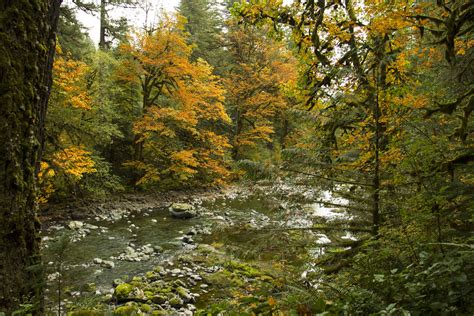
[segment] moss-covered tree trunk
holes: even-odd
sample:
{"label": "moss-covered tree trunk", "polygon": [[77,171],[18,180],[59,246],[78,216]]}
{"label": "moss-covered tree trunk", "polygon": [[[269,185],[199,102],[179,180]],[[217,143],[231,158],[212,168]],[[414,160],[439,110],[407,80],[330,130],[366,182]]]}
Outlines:
{"label": "moss-covered tree trunk", "polygon": [[39,231],[40,226],[36,216],[37,207],[36,200],[36,179],[42,150],[44,121],[51,83],[51,74],[55,45],[55,33],[61,0],[0,0],[0,311],[10,312],[17,309],[21,303],[34,303],[34,314],[41,314],[42,304],[42,278],[39,249],[40,244]]}

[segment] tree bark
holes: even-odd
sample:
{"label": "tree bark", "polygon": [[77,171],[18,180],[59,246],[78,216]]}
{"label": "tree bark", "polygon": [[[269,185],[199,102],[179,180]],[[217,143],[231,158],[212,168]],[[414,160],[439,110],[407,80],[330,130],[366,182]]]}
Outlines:
{"label": "tree bark", "polygon": [[52,66],[55,49],[56,30],[61,0],[19,0],[15,1],[3,0],[0,3],[0,142],[1,149],[0,162],[0,310],[8,314],[18,309],[20,304],[33,304],[31,314],[41,314],[43,306],[43,277],[41,272],[39,222],[36,216],[37,209],[36,196],[36,178],[39,168],[44,139],[44,121],[52,80]]}

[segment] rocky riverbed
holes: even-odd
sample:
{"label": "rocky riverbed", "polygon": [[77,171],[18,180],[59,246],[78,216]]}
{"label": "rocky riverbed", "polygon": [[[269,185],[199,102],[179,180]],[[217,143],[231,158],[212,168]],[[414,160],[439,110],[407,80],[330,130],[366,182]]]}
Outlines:
{"label": "rocky riverbed", "polygon": [[[248,296],[261,297],[255,293],[267,292],[267,298],[284,283],[284,278],[298,278],[314,268],[307,262],[309,257],[317,255],[328,241],[327,235],[308,229],[318,222],[327,220],[334,216],[329,209],[314,203],[322,195],[310,187],[291,185],[280,182],[270,186],[265,184],[234,187],[218,191],[160,196],[130,196],[126,199],[81,207],[79,219],[69,206],[65,220],[54,220],[47,223],[43,236],[44,254],[48,269],[48,301],[52,312],[57,312],[60,298],[62,312],[86,310],[86,314],[103,314],[113,311],[117,314],[129,315],[133,313],[192,315],[198,310],[202,312],[228,308],[220,305],[238,292],[244,298]],[[194,215],[181,218],[175,214],[177,208],[185,209]],[[256,306],[265,305],[269,301],[255,302]],[[299,247],[288,248],[290,243]],[[241,304],[239,299],[232,304]]]}

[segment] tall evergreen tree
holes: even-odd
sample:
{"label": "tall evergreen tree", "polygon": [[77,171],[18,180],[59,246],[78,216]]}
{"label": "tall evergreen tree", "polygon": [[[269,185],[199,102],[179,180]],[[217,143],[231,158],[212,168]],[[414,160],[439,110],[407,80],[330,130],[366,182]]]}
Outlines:
{"label": "tall evergreen tree", "polygon": [[77,18],[75,7],[64,5],[60,9],[60,15],[58,23],[58,41],[63,51],[71,54],[76,59],[82,58],[93,50],[93,44],[87,33],[86,33],[82,24]]}
{"label": "tall evergreen tree", "polygon": [[189,42],[196,45],[194,49],[191,57],[193,61],[201,58],[205,60],[219,71],[224,63],[223,36],[222,30],[223,28],[223,21],[217,9],[218,4],[214,1],[210,0],[181,0],[180,5],[178,9],[179,13],[187,19],[186,31],[190,33]]}
{"label": "tall evergreen tree", "polygon": [[122,39],[127,31],[128,27],[127,19],[123,17],[116,19],[111,18],[109,12],[118,7],[132,7],[136,5],[136,1],[130,0],[101,0],[99,9],[100,17],[100,32],[99,47],[102,49],[108,49],[114,39]]}
{"label": "tall evergreen tree", "polygon": [[[138,1],[132,0],[101,0],[97,2],[97,0],[72,0],[73,3],[76,8],[90,14],[99,14],[99,47],[102,49],[108,49],[114,40],[123,40],[128,29],[128,22],[126,17],[113,18],[111,14],[112,11],[118,8],[133,8],[137,6]],[[62,8],[61,17],[70,23],[74,22],[74,18],[71,19],[71,8]],[[64,27],[63,22],[60,22],[60,27]],[[77,34],[79,38],[83,37]]]}
{"label": "tall evergreen tree", "polygon": [[44,130],[44,121],[51,84],[51,72],[53,60],[60,0],[33,0],[29,1],[0,1],[0,104],[0,143],[2,148],[0,159],[0,310],[8,313],[19,308],[20,303],[33,303],[33,314],[41,314],[42,300],[42,275],[38,268],[40,261],[40,250],[39,223],[36,217],[37,204],[36,199],[36,176],[41,158]]}

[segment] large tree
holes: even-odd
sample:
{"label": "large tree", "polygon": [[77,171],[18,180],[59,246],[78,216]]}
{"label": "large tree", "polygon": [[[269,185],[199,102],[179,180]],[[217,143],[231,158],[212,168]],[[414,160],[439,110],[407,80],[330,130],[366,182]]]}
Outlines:
{"label": "large tree", "polygon": [[0,310],[8,312],[18,309],[20,304],[29,302],[33,304],[33,308],[38,314],[42,304],[42,276],[39,268],[40,262],[39,247],[40,243],[39,230],[40,226],[36,216],[37,205],[36,198],[36,178],[42,153],[44,119],[51,85],[51,73],[56,35],[55,34],[61,0],[32,0],[28,1],[0,1],[0,105],[0,142],[2,149],[0,159]]}
{"label": "large tree", "polygon": [[188,39],[189,43],[196,45],[192,52],[191,59],[195,61],[200,58],[206,60],[210,65],[214,67],[216,73],[221,74],[225,66],[227,54],[223,48],[224,44],[223,39],[223,19],[218,11],[218,2],[210,0],[181,0],[178,9],[180,14],[186,17],[187,21],[185,29],[190,35]]}
{"label": "large tree", "polygon": [[137,184],[146,184],[160,182],[165,183],[164,178],[173,186],[177,184],[189,184],[192,178],[200,183],[220,183],[228,174],[225,165],[224,157],[229,146],[226,137],[218,132],[231,121],[223,107],[224,93],[218,76],[212,75],[212,67],[203,60],[191,61],[192,46],[188,44],[184,25],[185,19],[179,15],[175,17],[164,15],[154,31],[136,34],[135,40],[131,37],[129,42],[120,46],[123,63],[117,74],[121,81],[132,86],[139,84],[143,102],[138,110],[138,116],[134,123],[133,131],[135,135],[135,150],[133,160],[125,164],[138,170],[140,174]]}
{"label": "large tree", "polygon": [[275,131],[275,124],[289,108],[288,101],[283,92],[285,85],[292,85],[296,79],[295,62],[284,45],[267,36],[268,28],[262,30],[250,25],[243,26],[229,20],[228,43],[228,50],[232,62],[232,66],[224,80],[227,91],[227,105],[232,116],[234,127],[232,132],[233,158],[237,160],[248,159],[252,156],[252,150],[263,144],[272,144]]}

